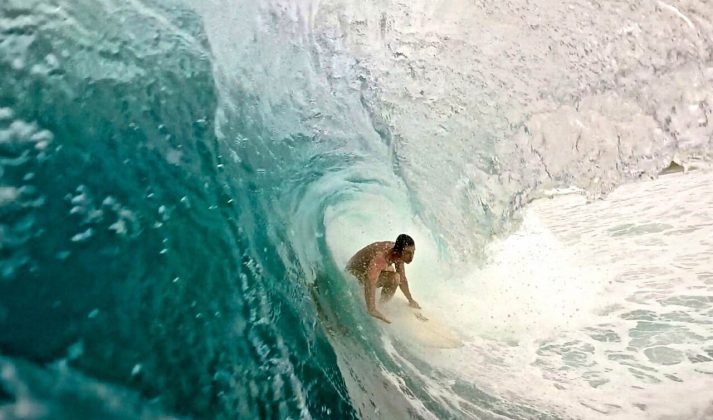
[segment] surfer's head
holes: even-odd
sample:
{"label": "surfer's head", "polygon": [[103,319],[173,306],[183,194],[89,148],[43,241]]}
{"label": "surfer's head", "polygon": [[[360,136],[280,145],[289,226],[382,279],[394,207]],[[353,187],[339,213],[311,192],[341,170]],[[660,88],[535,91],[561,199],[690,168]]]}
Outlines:
{"label": "surfer's head", "polygon": [[408,264],[413,260],[415,251],[415,243],[412,237],[406,234],[402,234],[397,237],[392,253],[393,251],[394,257],[395,256],[404,262]]}

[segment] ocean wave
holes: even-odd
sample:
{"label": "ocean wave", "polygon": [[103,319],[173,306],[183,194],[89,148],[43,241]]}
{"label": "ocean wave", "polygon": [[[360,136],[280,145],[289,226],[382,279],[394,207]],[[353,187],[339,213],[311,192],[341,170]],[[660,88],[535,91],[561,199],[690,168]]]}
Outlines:
{"label": "ocean wave", "polygon": [[[0,348],[3,371],[42,372],[2,377],[4,412],[17,414],[23,400],[64,414],[56,405],[71,404],[74,393],[57,389],[50,397],[32,377],[70,378],[94,390],[96,381],[113,384],[108,392],[121,401],[142,401],[146,408],[116,416],[172,414],[201,417],[372,417],[411,414],[418,417],[556,417],[560,412],[498,395],[497,384],[477,384],[430,363],[404,340],[372,323],[364,313],[355,281],[341,271],[346,259],[364,244],[408,232],[417,239],[418,258],[410,268],[421,295],[438,307],[458,299],[441,297],[487,256],[486,244],[516,229],[523,206],[553,188],[573,187],[596,199],[623,182],[655,176],[673,161],[687,168],[709,161],[713,134],[709,119],[713,83],[710,12],[703,2],[622,4],[556,3],[544,10],[530,3],[417,2],[207,1],[197,5],[176,1],[11,1],[0,7],[0,122],[0,228]],[[90,404],[112,406],[111,398],[97,397]],[[33,392],[18,395],[18,381]],[[546,323],[560,314],[547,312]],[[472,289],[464,298],[478,300]]]}

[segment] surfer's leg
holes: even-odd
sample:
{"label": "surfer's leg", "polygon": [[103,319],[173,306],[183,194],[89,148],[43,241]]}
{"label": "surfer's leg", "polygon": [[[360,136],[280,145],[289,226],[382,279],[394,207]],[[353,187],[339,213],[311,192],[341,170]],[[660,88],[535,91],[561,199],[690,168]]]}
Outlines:
{"label": "surfer's leg", "polygon": [[362,273],[354,271],[347,269],[346,272],[357,279],[360,285],[364,285],[366,281],[366,277],[365,277],[364,273]]}
{"label": "surfer's leg", "polygon": [[400,277],[398,273],[389,271],[384,271],[386,272],[382,272],[379,278],[379,283],[383,284],[382,288],[380,302],[386,302],[390,300],[394,295],[399,285],[400,281]]}

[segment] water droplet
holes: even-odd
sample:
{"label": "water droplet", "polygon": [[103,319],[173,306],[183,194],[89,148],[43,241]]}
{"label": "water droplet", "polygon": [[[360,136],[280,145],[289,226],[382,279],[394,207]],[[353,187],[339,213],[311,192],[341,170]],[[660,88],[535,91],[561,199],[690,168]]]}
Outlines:
{"label": "water droplet", "polygon": [[67,353],[67,357],[68,359],[73,360],[78,358],[83,354],[84,350],[83,342],[82,341],[78,341],[70,346],[68,349]]}
{"label": "water droplet", "polygon": [[136,364],[133,368],[131,372],[131,376],[135,376],[139,374],[142,370],[142,365],[140,364]]}
{"label": "water droplet", "polygon": [[113,230],[114,231],[119,235],[123,235],[127,233],[126,223],[122,220],[119,220],[110,226],[109,225],[109,230]]}
{"label": "water droplet", "polygon": [[72,237],[71,240],[73,242],[82,242],[87,240],[93,235],[93,231],[92,228],[89,228],[83,232],[77,234]]}

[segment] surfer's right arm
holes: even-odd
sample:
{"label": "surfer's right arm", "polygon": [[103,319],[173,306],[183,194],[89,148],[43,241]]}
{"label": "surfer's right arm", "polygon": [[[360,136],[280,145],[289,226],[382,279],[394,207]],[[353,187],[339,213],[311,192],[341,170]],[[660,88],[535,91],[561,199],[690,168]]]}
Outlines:
{"label": "surfer's right arm", "polygon": [[368,314],[387,323],[391,323],[387,318],[376,309],[375,298],[377,281],[381,271],[377,264],[371,263],[367,273],[367,280],[364,287],[365,298]]}

